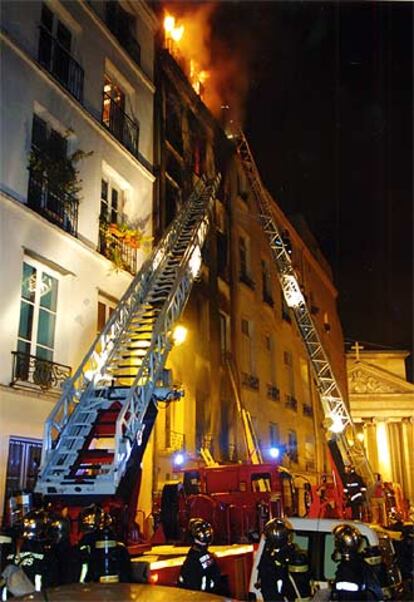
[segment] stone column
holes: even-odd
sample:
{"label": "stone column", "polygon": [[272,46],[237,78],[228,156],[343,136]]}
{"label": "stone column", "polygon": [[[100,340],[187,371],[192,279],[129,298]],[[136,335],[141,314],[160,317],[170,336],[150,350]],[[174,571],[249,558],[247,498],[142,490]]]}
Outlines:
{"label": "stone column", "polygon": [[409,501],[410,505],[414,507],[414,421],[413,417],[403,418],[401,427],[402,435],[402,441],[404,460],[403,464],[404,474],[404,493]]}

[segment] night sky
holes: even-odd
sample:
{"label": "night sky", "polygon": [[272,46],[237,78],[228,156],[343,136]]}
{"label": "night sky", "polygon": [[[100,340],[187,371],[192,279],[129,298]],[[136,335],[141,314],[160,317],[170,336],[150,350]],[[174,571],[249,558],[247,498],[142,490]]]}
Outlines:
{"label": "night sky", "polygon": [[245,105],[245,132],[250,142],[264,182],[287,215],[302,213],[334,270],[334,280],[339,292],[339,308],[346,338],[380,347],[413,350],[413,284],[412,95],[412,40],[413,6],[410,2],[321,3],[292,1],[288,2],[220,2],[212,17],[217,57],[224,51],[238,57],[241,70],[247,70],[249,89]]}

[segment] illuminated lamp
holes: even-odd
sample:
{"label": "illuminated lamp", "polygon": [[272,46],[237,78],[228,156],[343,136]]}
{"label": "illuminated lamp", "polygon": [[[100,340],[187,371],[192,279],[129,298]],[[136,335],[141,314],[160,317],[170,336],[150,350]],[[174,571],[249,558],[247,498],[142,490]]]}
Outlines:
{"label": "illuminated lamp", "polygon": [[173,337],[174,345],[176,346],[180,345],[185,342],[187,335],[187,328],[182,325],[176,325],[173,331],[172,339]]}
{"label": "illuminated lamp", "polygon": [[271,458],[275,459],[279,458],[280,454],[280,452],[279,448],[275,447],[271,447],[269,450],[269,454]]}
{"label": "illuminated lamp", "polygon": [[289,308],[294,308],[299,306],[304,303],[304,297],[298,285],[296,278],[292,275],[283,275],[283,289],[286,302]]}
{"label": "illuminated lamp", "polygon": [[330,417],[332,421],[332,423],[329,428],[330,431],[336,434],[342,433],[344,431],[345,425],[341,416],[337,414],[331,414]]}
{"label": "illuminated lamp", "polygon": [[359,441],[362,442],[364,441],[364,434],[363,432],[359,432],[356,436]]}
{"label": "illuminated lamp", "polygon": [[175,466],[181,466],[184,464],[185,458],[184,454],[181,452],[179,452],[175,454],[173,458],[173,462]]}

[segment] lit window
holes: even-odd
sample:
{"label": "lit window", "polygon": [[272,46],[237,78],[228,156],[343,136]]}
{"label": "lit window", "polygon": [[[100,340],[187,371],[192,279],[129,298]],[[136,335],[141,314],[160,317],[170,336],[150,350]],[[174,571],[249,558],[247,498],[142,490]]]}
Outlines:
{"label": "lit window", "polygon": [[39,265],[24,261],[23,266],[23,274],[21,294],[20,316],[17,347],[18,351],[26,354],[30,354],[42,359],[53,360],[58,288],[58,280],[47,272]]}

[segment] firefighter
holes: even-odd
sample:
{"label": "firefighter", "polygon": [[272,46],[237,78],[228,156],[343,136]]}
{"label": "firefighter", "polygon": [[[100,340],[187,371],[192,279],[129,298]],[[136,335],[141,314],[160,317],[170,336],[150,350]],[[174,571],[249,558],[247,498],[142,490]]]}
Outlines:
{"label": "firefighter", "polygon": [[351,508],[351,515],[353,520],[362,520],[363,516],[363,511],[365,503],[365,494],[367,490],[366,485],[361,476],[357,474],[354,466],[350,465],[347,470],[344,482],[344,493],[346,497],[346,505]]}
{"label": "firefighter", "polygon": [[330,599],[335,601],[360,602],[371,600],[383,601],[383,593],[377,577],[372,569],[371,565],[367,563],[361,549],[363,539],[358,529],[350,524],[343,524],[335,527],[333,531],[335,543],[335,547],[333,559],[339,563],[336,572]]}
{"label": "firefighter", "polygon": [[293,529],[291,524],[288,520],[280,518],[274,518],[267,523],[264,530],[265,540],[265,546],[258,567],[258,575],[259,581],[258,586],[261,590],[264,601],[272,601],[309,600],[311,595],[310,578],[306,555],[298,550],[292,543],[293,535]]}
{"label": "firefighter", "polygon": [[50,551],[56,560],[58,569],[58,579],[59,585],[69,584],[77,581],[79,559],[76,549],[70,543],[70,523],[69,519],[56,515],[52,515],[48,528],[48,538],[50,542]]}
{"label": "firefighter", "polygon": [[178,586],[186,589],[197,590],[208,592],[220,593],[221,583],[221,574],[216,559],[208,550],[208,546],[212,543],[214,532],[210,523],[200,518],[195,518],[190,520],[189,527],[190,534],[193,542],[189,550],[186,558],[182,566],[178,580]]}
{"label": "firefighter", "polygon": [[81,559],[81,568],[79,581],[83,583],[92,581],[102,583],[131,582],[131,571],[130,558],[126,547],[123,543],[116,540],[112,525],[112,517],[103,510],[101,506],[93,504],[82,511],[79,517],[80,529],[85,533],[78,545]]}
{"label": "firefighter", "polygon": [[38,509],[30,512],[23,518],[21,538],[17,539],[14,550],[8,557],[8,561],[12,564],[23,569],[24,572],[33,585],[36,591],[41,591],[49,587],[58,585],[59,580],[58,573],[58,567],[56,559],[51,550],[48,530],[51,518],[49,513],[43,509]]}

